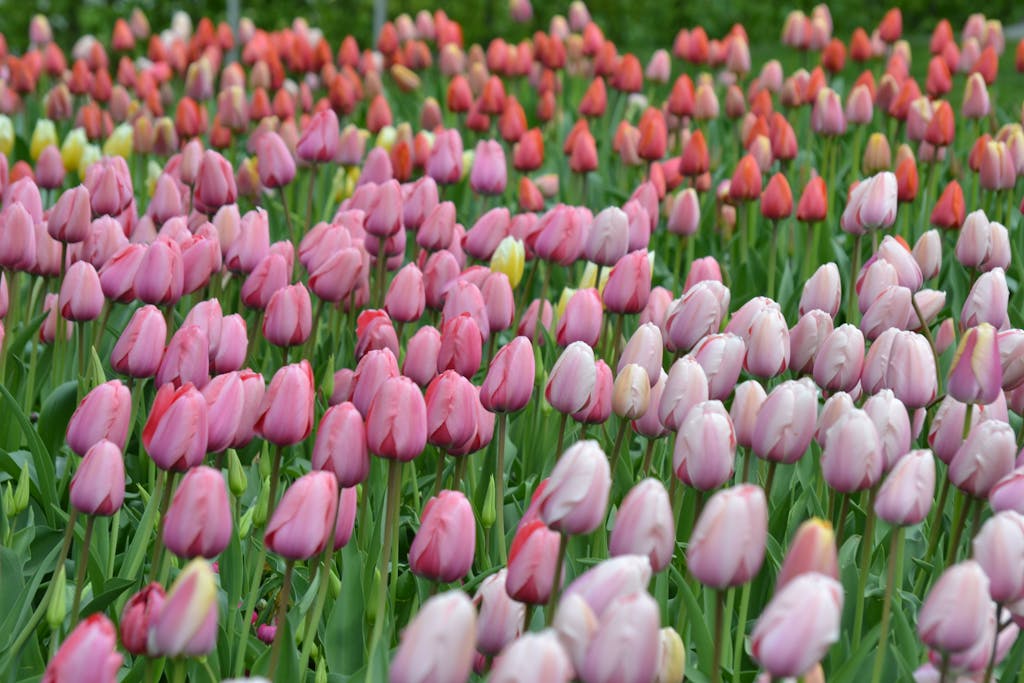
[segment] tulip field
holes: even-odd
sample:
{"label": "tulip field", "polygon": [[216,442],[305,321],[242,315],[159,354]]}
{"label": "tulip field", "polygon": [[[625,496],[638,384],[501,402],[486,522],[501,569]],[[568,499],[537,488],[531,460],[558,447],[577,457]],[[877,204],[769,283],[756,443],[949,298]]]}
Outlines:
{"label": "tulip field", "polygon": [[457,20],[441,9],[389,17],[374,39],[296,18],[280,30],[177,13],[169,26],[155,26],[137,9],[99,36],[60,35],[38,14],[26,32],[0,36],[0,683],[298,682],[491,683],[1024,682],[1024,237],[1024,118],[1024,40],[1014,46],[998,18],[937,19],[908,40],[898,8],[874,26],[835,26],[827,5],[790,13],[782,26],[676,27],[672,45],[616,46],[580,0],[543,23],[526,0],[500,7],[516,33],[469,45]]}

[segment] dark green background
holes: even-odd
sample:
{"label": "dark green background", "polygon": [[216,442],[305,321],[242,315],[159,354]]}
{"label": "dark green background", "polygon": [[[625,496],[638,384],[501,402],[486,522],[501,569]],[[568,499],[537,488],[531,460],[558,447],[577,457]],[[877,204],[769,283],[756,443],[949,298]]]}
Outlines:
{"label": "dark green background", "polygon": [[[734,22],[741,21],[746,27],[753,44],[777,42],[786,13],[798,7],[808,12],[815,2],[777,3],[754,0],[714,2],[659,0],[591,0],[587,5],[607,36],[624,48],[648,54],[654,47],[670,46],[678,28],[702,24],[712,36],[723,34]],[[22,49],[27,41],[27,27],[32,14],[42,12],[49,16],[57,38],[63,44],[71,44],[73,37],[88,32],[106,38],[116,17],[126,17],[136,5],[145,10],[154,29],[166,27],[173,8],[182,8],[195,18],[206,14],[220,20],[225,16],[225,1],[178,0],[174,3],[156,1],[38,0],[34,2],[3,0],[0,15],[0,28],[13,48]],[[372,19],[372,0],[304,0],[243,2],[242,11],[263,27],[278,28],[287,24],[295,16],[303,16],[322,28],[333,45],[348,33],[354,33],[362,44],[370,38]],[[444,6],[449,15],[462,23],[467,42],[484,41],[496,35],[520,39],[536,28],[546,27],[552,13],[565,12],[569,3],[534,0],[535,23],[528,27],[512,23],[509,17],[507,0],[389,0],[388,16]],[[1024,18],[1024,6],[1011,0],[994,0],[980,5],[954,0],[912,0],[902,3],[906,33],[929,34],[939,16],[950,18],[957,33],[969,12],[984,11],[988,16],[1001,18],[1005,25]],[[893,3],[868,0],[835,0],[830,3],[838,36],[847,39],[855,26],[867,24],[873,26]]]}

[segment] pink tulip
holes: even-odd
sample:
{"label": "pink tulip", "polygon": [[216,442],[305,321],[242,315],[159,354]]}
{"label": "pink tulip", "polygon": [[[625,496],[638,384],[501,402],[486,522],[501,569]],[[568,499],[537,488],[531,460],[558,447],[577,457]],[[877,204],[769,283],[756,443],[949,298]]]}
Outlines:
{"label": "pink tulip", "polygon": [[627,254],[621,258],[612,269],[604,288],[602,297],[605,306],[609,311],[623,315],[638,313],[646,306],[651,287],[651,265],[646,250],[639,250]]}
{"label": "pink tulip", "polygon": [[1002,511],[988,519],[973,540],[973,556],[985,572],[989,579],[989,592],[993,600],[1000,604],[1014,603],[1024,597],[1024,574],[1021,570],[1024,562],[1024,516],[1014,511]]}
{"label": "pink tulip", "polygon": [[876,296],[865,311],[860,324],[860,328],[868,340],[874,341],[885,331],[891,329],[907,329],[916,318],[913,308],[913,294],[908,288],[897,285],[887,287]]}
{"label": "pink tulip", "polygon": [[285,347],[301,345],[309,338],[312,327],[312,307],[308,290],[301,283],[281,288],[272,294],[263,318],[262,331],[265,338],[272,344]]}
{"label": "pink tulip", "polygon": [[89,167],[84,178],[84,185],[88,188],[93,215],[116,215],[122,212],[131,202],[134,196],[131,177],[126,161],[120,157],[115,156],[105,158]]}
{"label": "pink tulip", "polygon": [[834,532],[830,523],[818,518],[813,518],[801,524],[792,539],[776,580],[776,591],[781,591],[783,587],[799,576],[811,573],[819,573],[837,580],[839,576],[838,558]]}
{"label": "pink tulip", "polygon": [[260,182],[265,188],[275,189],[287,185],[294,179],[296,172],[295,160],[284,141],[277,133],[270,131],[260,135],[257,142],[258,154],[258,169]]}
{"label": "pink tulip", "polygon": [[474,637],[476,629],[476,614],[470,599],[462,591],[452,591],[432,597],[425,602],[403,631],[399,645],[389,669],[389,683],[427,683],[432,680],[465,683],[470,676],[474,651]]}
{"label": "pink tulip", "polygon": [[259,416],[262,402],[266,389],[266,384],[262,375],[251,370],[246,369],[241,371],[239,375],[242,382],[243,394],[243,403],[239,418],[238,425],[231,446],[238,449],[248,444],[255,436],[254,426]]}
{"label": "pink tulip", "polygon": [[465,377],[472,377],[480,367],[484,335],[473,318],[469,314],[463,313],[457,316],[445,319],[441,329],[441,342],[437,357],[437,372],[443,372],[451,368]]}
{"label": "pink tulip", "polygon": [[240,220],[237,236],[230,244],[225,251],[225,264],[229,270],[247,274],[251,272],[269,253],[270,244],[268,215],[265,209],[257,208],[246,213]]}
{"label": "pink tulip", "polygon": [[920,523],[927,517],[932,505],[935,487],[935,466],[934,457],[929,450],[912,450],[897,461],[883,483],[876,498],[874,509],[879,518],[893,525],[908,526]]}
{"label": "pink tulip", "polygon": [[171,471],[184,471],[201,463],[206,454],[208,435],[206,402],[202,395],[190,382],[178,388],[171,384],[162,385],[155,398],[142,434],[142,440],[146,450],[160,468]]}
{"label": "pink tulip", "polygon": [[998,481],[990,490],[988,500],[992,508],[996,512],[1011,510],[1024,514],[1024,498],[1021,494],[1024,483],[1024,467],[1018,467]]}
{"label": "pink tulip", "polygon": [[476,147],[473,164],[470,174],[470,185],[474,192],[485,195],[499,195],[504,192],[507,182],[507,168],[504,152],[500,142],[493,140],[481,140]]}
{"label": "pink tulip", "polygon": [[910,409],[927,406],[936,396],[937,388],[934,358],[926,339],[919,334],[889,328],[877,338],[868,350],[861,380],[862,386],[867,393],[873,393],[888,388]]}
{"label": "pink tulip", "polygon": [[843,602],[843,589],[837,580],[829,576],[813,572],[798,576],[779,590],[769,603],[758,620],[751,637],[751,654],[772,677],[802,677],[824,657],[830,647],[839,639]]}
{"label": "pink tulip", "polygon": [[721,326],[723,309],[720,302],[724,300],[728,309],[729,291],[721,283],[713,281],[703,281],[694,285],[679,299],[673,301],[667,312],[665,320],[666,346],[670,351],[688,351],[703,338],[708,335],[717,333]]}
{"label": "pink tulip", "polygon": [[556,635],[553,631],[546,631],[536,634],[528,633],[510,642],[493,662],[488,680],[498,683],[525,683],[529,681],[547,681],[551,683],[568,683],[574,679],[574,669],[568,654]]}
{"label": "pink tulip", "polygon": [[533,389],[535,366],[534,354],[532,345],[526,337],[518,336],[498,350],[491,362],[480,390],[480,400],[485,409],[495,412],[517,412],[526,407],[530,400]]}
{"label": "pink tulip", "polygon": [[603,322],[603,308],[599,292],[593,288],[577,290],[569,299],[555,329],[555,337],[558,344],[565,346],[578,341],[582,342],[589,346],[594,347],[598,342]]}
{"label": "pink tulip", "polygon": [[691,351],[692,356],[702,368],[707,378],[709,398],[716,400],[724,400],[730,395],[740,375],[745,355],[745,343],[742,338],[734,334],[726,333],[710,335],[701,340]]}
{"label": "pink tulip", "polygon": [[864,337],[860,330],[848,323],[837,328],[825,338],[814,360],[813,370],[815,382],[823,389],[829,391],[850,391],[858,384],[863,369],[865,350]]}
{"label": "pink tulip", "polygon": [[71,481],[69,488],[69,502],[79,511],[88,515],[110,516],[120,509],[125,495],[125,473],[124,462],[121,450],[117,445],[104,439],[90,447]]}
{"label": "pink tulip", "polygon": [[149,584],[129,599],[125,606],[120,619],[118,629],[121,641],[127,651],[135,655],[141,655],[148,654],[148,633],[150,625],[162,609],[165,599],[164,589],[156,582]]}
{"label": "pink tulip", "polygon": [[555,530],[571,535],[590,533],[602,522],[606,511],[610,486],[610,471],[606,455],[596,441],[582,441],[573,445],[562,454],[554,468],[539,503],[540,514],[545,523]]}
{"label": "pink tulip", "polygon": [[314,471],[300,477],[286,490],[267,525],[264,541],[269,550],[291,560],[305,560],[320,554],[329,543],[333,543],[338,496],[337,481],[332,473],[327,471]]}
{"label": "pink tulip", "polygon": [[960,325],[962,329],[977,326],[983,323],[988,323],[998,329],[1004,329],[1009,321],[1007,309],[1010,296],[1005,274],[1002,268],[995,268],[980,275],[971,288],[961,310],[960,319]]}
{"label": "pink tulip", "polygon": [[342,402],[331,407],[325,412],[319,424],[311,461],[313,469],[332,471],[342,488],[354,487],[365,480],[369,472],[370,463],[366,443],[365,426],[361,416],[352,403]]}
{"label": "pink tulip", "polygon": [[646,479],[633,487],[623,500],[616,515],[615,524],[609,542],[609,551],[612,556],[636,554],[646,555],[655,571],[662,571],[672,559],[675,546],[675,526],[668,494],[663,484],[655,479]]}
{"label": "pink tulip", "polygon": [[507,569],[503,568],[496,573],[489,576],[482,581],[472,601],[479,609],[476,634],[476,646],[478,651],[490,655],[499,653],[510,643],[518,638],[523,630],[525,614],[525,605],[511,599],[506,591]]}
{"label": "pink tulip", "polygon": [[451,582],[464,577],[472,565],[475,549],[475,521],[472,507],[466,497],[459,491],[441,491],[438,496],[431,498],[426,504],[422,513],[420,527],[409,549],[409,565],[412,572],[420,576],[439,582]]}
{"label": "pink tulip", "polygon": [[[513,600],[534,605],[547,603],[553,586],[560,538],[560,534],[550,529],[539,518],[526,523],[524,516],[510,546],[508,560],[508,573],[506,579],[506,591]],[[541,492],[539,488],[535,498]]]}
{"label": "pink tulip", "polygon": [[296,154],[299,159],[311,163],[323,163],[333,161],[339,152],[340,144],[339,126],[337,115],[333,110],[328,108],[312,116],[296,146]]}
{"label": "pink tulip", "polygon": [[184,286],[184,266],[180,247],[177,243],[167,239],[161,238],[148,246],[136,272],[134,284],[136,294],[142,302],[157,305],[174,304],[182,297]]}
{"label": "pink tulip", "polygon": [[6,269],[19,270],[27,270],[33,267],[36,261],[36,248],[35,225],[31,215],[20,202],[5,204],[4,210],[0,212],[0,266]]}
{"label": "pink tulip", "polygon": [[195,324],[182,327],[173,335],[163,356],[156,374],[156,382],[158,387],[171,382],[176,388],[190,382],[201,390],[210,380],[209,363],[209,343],[205,332]]}
{"label": "pink tulip", "polygon": [[312,429],[315,387],[312,369],[308,361],[304,360],[299,363],[283,366],[275,374],[262,399],[254,427],[255,431],[266,440],[278,446],[291,446],[306,440]]}
{"label": "pink tulip", "polygon": [[54,239],[68,243],[79,243],[85,240],[91,225],[91,209],[89,191],[85,185],[79,185],[63,192],[51,210],[47,222],[47,230]]}
{"label": "pink tulip", "polygon": [[567,414],[574,413],[582,409],[590,396],[597,378],[593,349],[581,341],[577,341],[570,344],[561,355],[551,370],[545,390],[545,398],[558,411]]}
{"label": "pink tulip", "polygon": [[814,434],[816,424],[817,404],[816,392],[806,379],[799,381],[786,381],[773,389],[758,412],[752,436],[752,448],[757,455],[768,460],[788,464],[798,461],[805,453]]}
{"label": "pink tulip", "polygon": [[658,604],[647,592],[638,592],[631,595],[618,598],[605,610],[591,639],[582,662],[582,670],[578,672],[581,678],[589,683],[639,683],[651,681],[658,669],[659,640],[658,633],[660,625]]}
{"label": "pink tulip", "polygon": [[869,415],[862,410],[852,409],[841,416],[827,432],[821,458],[822,474],[827,484],[836,491],[848,494],[871,487],[881,479],[884,462],[880,441],[874,423]]}
{"label": "pink tulip", "polygon": [[590,228],[584,250],[584,254],[588,260],[602,266],[612,266],[627,253],[629,239],[628,218],[623,210],[616,207],[608,207],[596,215]]}
{"label": "pink tulip", "polygon": [[985,420],[970,430],[969,434],[949,464],[948,475],[951,483],[972,496],[983,499],[987,498],[992,487],[1001,479],[1014,469],[1016,449],[1013,429],[1005,422],[997,420]]}
{"label": "pink tulip", "polygon": [[476,436],[478,426],[476,418],[477,391],[470,381],[452,370],[446,370],[437,376],[428,386],[425,399],[427,411],[427,439],[430,444],[449,452],[461,449]]}
{"label": "pink tulip", "polygon": [[208,443],[207,448],[209,452],[220,452],[232,445],[237,433],[245,404],[245,391],[240,372],[234,371],[214,377],[201,391],[207,403],[208,431]]}
{"label": "pink tulip", "polygon": [[366,414],[367,445],[370,451],[380,457],[402,461],[412,460],[423,452],[427,438],[427,418],[426,403],[416,384],[406,377],[394,377],[383,382],[373,399]]}
{"label": "pink tulip", "polygon": [[438,205],[439,201],[437,183],[429,176],[423,176],[414,182],[403,185],[403,223],[407,229],[417,230],[422,226],[426,218]]}
{"label": "pink tulip", "polygon": [[574,208],[560,203],[543,215],[532,230],[537,232],[532,247],[537,256],[544,260],[564,266],[570,265],[577,260],[583,251],[590,222],[584,223],[580,215]]}
{"label": "pink tulip", "polygon": [[737,444],[750,449],[758,413],[767,398],[767,394],[761,384],[753,380],[749,380],[737,386],[730,411],[730,417],[733,423],[736,435]]}
{"label": "pink tulip", "polygon": [[917,633],[927,646],[949,653],[957,653],[966,650],[982,637],[989,611],[989,580],[981,566],[975,561],[969,560],[952,566],[944,571],[927,595],[918,615]]}
{"label": "pink tulip", "polygon": [[152,656],[162,656],[175,657],[184,655],[190,657],[206,655],[215,648],[218,634],[218,609],[216,580],[212,569],[207,561],[201,558],[196,558],[186,565],[173,583],[159,612],[150,622],[147,651]]}
{"label": "pink tulip", "polygon": [[810,374],[813,369],[814,363],[823,343],[834,330],[833,319],[823,311],[815,309],[803,315],[789,332],[790,348],[790,369],[801,374]]}
{"label": "pink tulip", "polygon": [[948,391],[950,396],[964,403],[988,404],[994,402],[1002,386],[1002,369],[995,327],[987,323],[983,323],[966,332],[959,345],[949,374]]}
{"label": "pink tulip", "polygon": [[238,313],[223,317],[221,322],[220,337],[215,355],[211,360],[211,369],[217,373],[224,373],[240,369],[246,358],[248,347],[248,342],[245,319]]}
{"label": "pink tulip", "polygon": [[462,174],[462,160],[463,146],[461,137],[458,130],[454,129],[441,130],[435,135],[434,144],[427,159],[426,168],[426,173],[440,185],[446,185],[458,182]]}
{"label": "pink tulip", "polygon": [[385,307],[390,317],[401,322],[414,322],[422,315],[425,304],[425,293],[422,273],[413,262],[400,269],[390,283],[385,301]]}
{"label": "pink tulip", "polygon": [[465,280],[458,279],[452,284],[445,297],[442,315],[442,330],[446,321],[452,320],[463,314],[469,315],[475,323],[482,336],[482,341],[487,341],[489,337],[490,325],[485,301],[482,294],[477,286]]}
{"label": "pink tulip", "polygon": [[163,541],[166,547],[177,556],[187,559],[199,556],[212,558],[220,554],[230,542],[232,530],[232,519],[226,484],[220,471],[207,467],[199,466],[188,471],[180,482],[163,521]]}
{"label": "pink tulip", "polygon": [[702,491],[714,490],[733,476],[736,445],[736,436],[731,418],[719,401],[705,401],[692,406],[678,431],[674,448],[673,469],[677,477],[685,484]]}
{"label": "pink tulip", "polygon": [[209,215],[213,214],[222,206],[235,203],[237,196],[237,189],[233,172],[230,162],[218,153],[212,150],[207,150],[203,153],[194,187],[194,202],[196,209]]}
{"label": "pink tulip", "polygon": [[423,326],[408,341],[406,347],[406,355],[401,372],[412,379],[421,387],[426,387],[437,374],[437,358],[441,344],[441,337],[436,328],[429,326]]}
{"label": "pink tulip", "polygon": [[68,424],[66,435],[67,442],[72,451],[83,457],[93,446],[103,440],[109,440],[119,449],[124,450],[132,410],[130,390],[119,380],[111,380],[92,389],[82,400],[72,415]]}
{"label": "pink tulip", "polygon": [[896,177],[893,173],[886,171],[861,181],[853,190],[848,203],[841,217],[841,226],[843,230],[852,234],[862,234],[881,228],[890,227],[895,221],[897,205],[897,184]]}
{"label": "pink tulip", "polygon": [[764,557],[767,528],[767,501],[763,490],[756,485],[744,484],[716,493],[709,499],[695,525],[688,547],[686,556],[688,569],[692,575],[705,585],[719,590],[748,582],[759,572]]}
{"label": "pink tulip", "polygon": [[75,680],[84,683],[114,683],[123,660],[122,655],[117,652],[117,634],[111,621],[100,612],[84,618],[70,634],[47,665],[41,681],[48,683],[70,683]]}

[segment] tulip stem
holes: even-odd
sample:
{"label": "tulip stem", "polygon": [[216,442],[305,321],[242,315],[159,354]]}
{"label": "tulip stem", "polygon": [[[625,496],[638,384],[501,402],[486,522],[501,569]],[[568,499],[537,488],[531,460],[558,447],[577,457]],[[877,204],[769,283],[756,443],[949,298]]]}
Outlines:
{"label": "tulip stem", "polygon": [[162,539],[162,532],[164,527],[166,512],[170,501],[174,486],[175,476],[175,472],[167,472],[163,478],[160,504],[158,510],[160,517],[160,521],[155,541],[150,570],[150,582],[156,581],[158,573],[160,568],[164,546]]}
{"label": "tulip stem", "polygon": [[443,487],[445,462],[446,454],[438,448],[437,451],[437,455],[438,461],[435,476],[434,491],[433,496],[438,496]]}
{"label": "tulip stem", "polygon": [[857,603],[855,611],[853,638],[853,647],[856,651],[861,639],[864,614],[865,595],[867,580],[873,552],[873,539],[876,516],[874,510],[874,501],[878,490],[876,486],[871,489],[867,497],[865,529],[861,541],[863,552],[858,580]]}
{"label": "tulip stem", "polygon": [[[295,561],[287,560],[278,601],[276,615],[276,629],[269,662],[267,677],[273,682],[280,657],[281,643],[287,630],[284,625],[287,617],[287,608],[290,600],[291,582]],[[332,544],[328,543],[328,548]]]}
{"label": "tulip stem", "polygon": [[383,633],[384,614],[388,589],[388,572],[389,566],[392,561],[392,538],[395,534],[401,491],[401,462],[397,460],[389,460],[388,481],[388,487],[386,493],[386,503],[385,524],[382,542],[382,569],[381,574],[383,585],[379,586],[378,599],[374,627],[369,650],[369,657],[374,658],[374,653]]}
{"label": "tulip stem", "polygon": [[990,683],[994,671],[997,653],[998,653],[998,642],[999,634],[1005,626],[1000,623],[1000,619],[1002,608],[1002,604],[996,603],[995,608],[995,631],[991,650],[983,679],[983,683]]}
{"label": "tulip stem", "polygon": [[624,319],[624,314],[617,314],[613,335],[611,341],[610,355],[613,361],[611,365],[612,370],[615,371],[618,366],[620,358],[620,346],[623,329]]}
{"label": "tulip stem", "polygon": [[898,527],[892,532],[887,574],[886,588],[881,621],[881,631],[872,674],[872,683],[880,683],[886,654],[888,646],[888,638],[892,607],[893,594],[899,589],[896,585],[896,569],[903,551],[904,527]]}
{"label": "tulip stem", "polygon": [[649,476],[652,464],[654,450],[656,445],[656,438],[648,438],[646,446],[645,453],[642,465],[642,469],[641,473],[644,477]]}
{"label": "tulip stem", "polygon": [[965,495],[965,502],[958,512],[957,516],[948,548],[945,566],[947,567],[953,564],[958,554],[959,544],[965,528],[968,514],[975,505],[975,500],[971,497]]}
{"label": "tulip stem", "polygon": [[741,591],[739,611],[737,625],[740,642],[734,649],[733,654],[733,679],[734,683],[738,683],[741,679],[741,667],[744,650],[743,644],[746,636],[746,625],[751,589],[751,582],[746,582]]}
{"label": "tulip stem", "polygon": [[318,164],[314,163],[311,167],[307,196],[307,204],[306,217],[304,229],[308,230],[311,224],[313,212],[313,207],[314,189],[316,185],[316,180]]}
{"label": "tulip stem", "polygon": [[[46,612],[49,603],[53,592],[58,582],[52,579],[48,584],[47,589],[41,601],[25,626],[18,636],[8,652],[11,658],[16,657]],[[68,520],[61,550],[54,568],[53,578],[56,579],[67,558],[73,537],[78,511],[72,507]]]}
{"label": "tulip stem", "polygon": [[269,487],[267,519],[271,519],[276,507],[276,497],[279,481],[283,447],[278,444],[275,448],[272,463]]}
{"label": "tulip stem", "polygon": [[721,673],[721,660],[723,647],[724,629],[725,592],[720,590],[714,591],[715,607],[715,624],[713,653],[712,670],[711,679],[712,683],[721,683],[722,678]]}
{"label": "tulip stem", "polygon": [[496,534],[498,538],[500,565],[507,565],[507,552],[504,519],[504,478],[505,446],[507,423],[507,413],[501,412],[497,414],[497,442],[495,472],[495,512]]}
{"label": "tulip stem", "polygon": [[549,628],[552,625],[557,604],[560,596],[562,572],[562,569],[566,555],[569,535],[560,531],[560,539],[551,592],[546,610],[546,624]]}
{"label": "tulip stem", "polygon": [[288,206],[287,194],[284,187],[280,187],[279,191],[282,202],[283,212],[285,217],[288,233],[289,241],[295,243],[295,231],[291,215]]}
{"label": "tulip stem", "polygon": [[911,302],[921,327],[921,331],[927,340],[931,349],[936,370],[937,389],[941,392],[942,384],[938,354],[934,338],[917,301],[915,296],[911,296]]}
{"label": "tulip stem", "polygon": [[610,471],[613,479],[621,451],[621,449],[628,426],[628,420],[623,417],[620,421],[610,456]]}
{"label": "tulip stem", "polygon": [[769,462],[767,475],[764,488],[766,499],[770,500],[772,488],[778,464],[778,462],[773,460]]}
{"label": "tulip stem", "polygon": [[856,234],[854,240],[854,245],[851,263],[851,277],[847,289],[848,296],[847,307],[846,322],[850,324],[856,324],[856,320],[855,315],[857,306],[856,287],[856,283],[860,267],[861,249],[862,235]]}
{"label": "tulip stem", "polygon": [[72,606],[70,626],[72,629],[77,624],[78,618],[81,595],[85,578],[85,572],[88,563],[89,551],[95,517],[87,514],[83,539],[79,554],[78,565],[76,569],[75,590]]}
{"label": "tulip stem", "polygon": [[556,460],[561,457],[562,451],[563,453],[564,438],[568,417],[568,413],[562,413],[560,420],[557,442],[556,455]]}
{"label": "tulip stem", "polygon": [[[331,579],[331,567],[334,551],[333,539],[326,546],[319,559],[317,576],[319,583],[313,609],[307,621],[299,662],[301,668],[307,666],[326,599],[327,590]],[[340,504],[335,513],[335,527],[337,523],[337,517],[340,513]]]}
{"label": "tulip stem", "polygon": [[769,255],[767,289],[769,298],[774,298],[775,294],[775,285],[777,265],[778,229],[777,220],[770,221],[771,227],[771,243]]}
{"label": "tulip stem", "polygon": [[839,515],[835,529],[837,547],[841,546],[846,517],[848,513],[849,505],[849,496],[845,494],[840,494],[842,498]]}
{"label": "tulip stem", "polygon": [[[950,485],[949,477],[944,477],[938,500],[934,508],[935,514],[931,524],[928,544],[923,559],[926,563],[929,562],[937,547]],[[930,573],[923,568],[918,573],[914,586],[914,593],[919,595],[924,585],[924,582]]]}

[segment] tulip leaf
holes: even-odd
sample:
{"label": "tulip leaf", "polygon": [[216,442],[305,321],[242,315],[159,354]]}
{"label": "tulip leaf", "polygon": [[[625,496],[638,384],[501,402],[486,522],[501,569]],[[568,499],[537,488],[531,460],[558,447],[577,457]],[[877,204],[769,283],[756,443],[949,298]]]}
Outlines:
{"label": "tulip leaf", "polygon": [[103,611],[117,599],[124,592],[135,585],[135,581],[130,579],[118,578],[112,578],[105,582],[102,592],[85,605],[81,613],[83,617],[93,613]]}
{"label": "tulip leaf", "polygon": [[44,400],[39,415],[38,432],[44,444],[50,453],[55,453],[63,443],[71,416],[77,406],[77,381],[72,380],[64,383],[55,388]]}
{"label": "tulip leaf", "polygon": [[50,525],[54,526],[55,522],[53,509],[60,506],[57,500],[56,474],[53,461],[46,447],[13,396],[4,384],[0,383],[0,399],[7,413],[21,428],[31,454],[38,486],[41,494],[44,498],[39,501]]}
{"label": "tulip leaf", "polygon": [[690,626],[690,636],[695,643],[701,671],[710,671],[714,648],[711,633],[706,618],[710,618],[698,604],[691,588],[685,578],[675,566],[671,564],[670,569],[677,587],[677,594],[684,604],[686,613],[686,618]]}
{"label": "tulip leaf", "polygon": [[[31,457],[30,453],[26,451],[17,451],[9,453],[0,449],[0,471],[6,472],[15,482],[20,473],[23,462],[30,461]],[[35,480],[30,478],[29,486],[30,488],[30,496],[42,505],[43,496],[38,484]]]}
{"label": "tulip leaf", "polygon": [[365,630],[363,620],[365,612],[362,573],[364,562],[363,554],[356,547],[353,542],[343,547],[342,554],[341,592],[329,610],[329,615],[326,625],[324,642],[331,645],[325,648],[324,653],[330,672],[347,674],[355,672],[364,664],[363,659]]}

